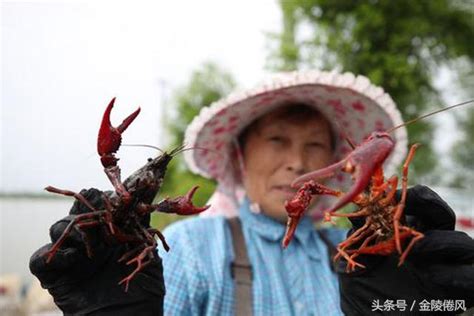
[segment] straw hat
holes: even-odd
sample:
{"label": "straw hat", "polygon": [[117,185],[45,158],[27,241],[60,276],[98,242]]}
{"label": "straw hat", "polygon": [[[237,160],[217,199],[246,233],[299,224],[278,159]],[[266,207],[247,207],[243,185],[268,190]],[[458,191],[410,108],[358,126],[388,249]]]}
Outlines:
{"label": "straw hat", "polygon": [[[335,162],[343,158],[352,150],[343,137],[347,134],[357,145],[373,132],[386,130],[403,122],[400,113],[391,97],[381,88],[374,85],[364,76],[356,76],[351,73],[324,72],[312,70],[276,74],[254,89],[236,92],[202,109],[187,128],[185,135],[185,144],[190,147],[205,148],[210,150],[194,150],[184,152],[186,162],[192,172],[218,181],[218,190],[210,201],[212,206],[208,214],[235,215],[235,205],[228,198],[242,195],[242,186],[237,181],[231,160],[237,159],[235,145],[238,135],[254,120],[284,104],[293,103],[303,103],[314,107],[328,119],[336,135]],[[407,134],[405,128],[399,128],[392,133],[396,146],[384,165],[387,174],[391,174],[404,158],[407,151]],[[326,182],[329,187],[346,190],[350,185],[352,179],[346,174],[341,173]],[[320,209],[325,209],[330,205],[327,199],[321,199],[318,205]]]}

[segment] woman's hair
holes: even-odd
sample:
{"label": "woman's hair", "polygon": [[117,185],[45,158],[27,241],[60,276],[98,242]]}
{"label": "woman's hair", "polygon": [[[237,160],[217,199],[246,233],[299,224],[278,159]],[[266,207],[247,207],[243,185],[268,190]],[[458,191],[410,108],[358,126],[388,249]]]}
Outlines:
{"label": "woman's hair", "polygon": [[[330,130],[331,144],[331,150],[335,151],[336,143],[336,137],[332,126],[327,118],[319,111],[313,107],[307,104],[298,102],[290,102],[284,104],[277,108],[278,112],[276,118],[283,118],[290,121],[295,123],[302,122],[315,117],[320,117],[327,121]],[[239,135],[237,139],[239,147],[243,150],[250,132],[251,131],[259,128],[260,119],[264,116],[261,116],[251,122]]]}

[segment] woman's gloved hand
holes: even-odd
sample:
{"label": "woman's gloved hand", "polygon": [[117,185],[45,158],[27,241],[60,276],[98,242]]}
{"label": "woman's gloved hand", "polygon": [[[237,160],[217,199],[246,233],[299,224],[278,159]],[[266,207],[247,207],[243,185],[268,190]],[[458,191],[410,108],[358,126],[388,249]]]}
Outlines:
{"label": "woman's gloved hand", "polygon": [[[403,265],[398,267],[398,253],[388,257],[367,255],[357,257],[357,261],[366,265],[367,269],[361,269],[351,273],[345,273],[346,262],[342,259],[338,267],[341,296],[341,305],[343,312],[347,315],[370,315],[375,313],[384,314],[388,312],[403,314],[422,315],[430,315],[439,313],[448,314],[462,313],[465,309],[474,306],[474,240],[465,233],[454,230],[456,218],[453,210],[434,192],[426,186],[418,185],[408,190],[405,211],[409,225],[424,233],[425,237],[418,241],[412,249]],[[361,223],[354,222],[355,227]]]}
{"label": "woman's gloved hand", "polygon": [[[74,229],[50,262],[46,262],[47,256],[45,255],[59,237],[75,215],[92,211],[80,202],[76,201],[70,211],[70,215],[55,223],[50,229],[51,243],[40,248],[33,254],[30,260],[30,270],[41,282],[42,286],[50,292],[59,308],[67,315],[162,315],[165,290],[162,272],[162,263],[157,253],[154,260],[132,279],[127,292],[123,285],[118,285],[119,281],[131,273],[135,267],[117,262],[125,252],[124,245],[106,241],[105,226],[98,226],[87,228],[87,235],[92,252],[92,257],[88,257],[83,237]],[[82,195],[97,209],[103,209],[102,192],[96,189],[82,190]]]}

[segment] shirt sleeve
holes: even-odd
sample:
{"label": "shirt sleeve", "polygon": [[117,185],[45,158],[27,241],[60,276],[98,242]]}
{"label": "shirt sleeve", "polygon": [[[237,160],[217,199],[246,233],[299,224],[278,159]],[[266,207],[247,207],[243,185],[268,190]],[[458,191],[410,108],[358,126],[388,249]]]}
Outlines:
{"label": "shirt sleeve", "polygon": [[200,315],[203,305],[206,286],[198,259],[201,258],[196,253],[196,238],[193,238],[193,233],[189,226],[191,219],[181,221],[172,225],[164,231],[164,235],[170,248],[169,252],[159,249],[160,255],[163,260],[163,271],[166,289],[166,293],[164,301],[164,315]]}

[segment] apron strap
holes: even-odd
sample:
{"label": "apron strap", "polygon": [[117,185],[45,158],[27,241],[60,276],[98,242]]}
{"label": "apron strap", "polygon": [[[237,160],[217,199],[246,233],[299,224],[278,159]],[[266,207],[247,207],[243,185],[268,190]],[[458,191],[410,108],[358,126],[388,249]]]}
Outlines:
{"label": "apron strap", "polygon": [[252,268],[249,261],[240,219],[237,217],[226,219],[229,224],[232,237],[232,241],[234,250],[234,260],[231,265],[231,274],[235,282],[235,295],[234,310],[236,316],[251,316],[253,303],[252,296]]}
{"label": "apron strap", "polygon": [[[235,282],[234,301],[234,314],[237,316],[251,316],[253,303],[252,294],[252,268],[249,261],[241,223],[239,217],[233,217],[227,219],[230,229],[232,237],[232,241],[234,252],[234,260],[231,264],[231,275]],[[320,238],[328,248],[329,256],[330,266],[333,271],[336,271],[335,264],[332,259],[337,253],[337,249],[327,236],[323,232],[318,231]]]}

